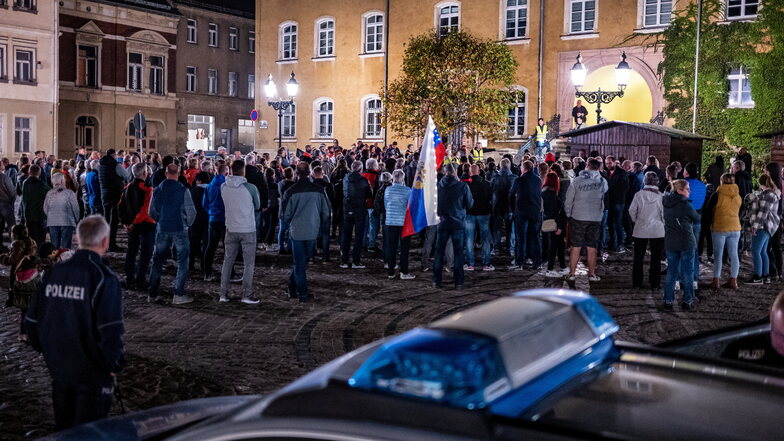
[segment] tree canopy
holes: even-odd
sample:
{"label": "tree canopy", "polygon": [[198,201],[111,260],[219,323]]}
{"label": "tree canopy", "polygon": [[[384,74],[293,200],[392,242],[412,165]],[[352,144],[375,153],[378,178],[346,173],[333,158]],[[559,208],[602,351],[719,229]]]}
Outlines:
{"label": "tree canopy", "polygon": [[454,31],[442,37],[432,31],[412,38],[406,44],[401,75],[390,84],[384,98],[385,118],[393,130],[409,137],[421,136],[426,126],[428,114],[432,116],[440,132],[445,136],[462,126],[468,136],[479,134],[489,139],[502,139],[507,136],[508,120],[508,111],[516,103],[516,93],[510,88],[514,81],[518,63],[507,45],[490,40],[481,40],[463,31]]}

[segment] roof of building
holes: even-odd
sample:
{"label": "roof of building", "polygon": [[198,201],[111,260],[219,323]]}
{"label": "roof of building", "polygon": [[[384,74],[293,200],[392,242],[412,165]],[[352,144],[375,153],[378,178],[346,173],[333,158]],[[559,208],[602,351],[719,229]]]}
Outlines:
{"label": "roof of building", "polygon": [[100,0],[106,3],[112,3],[144,10],[152,10],[157,12],[180,15],[179,11],[167,0]]}
{"label": "roof of building", "polygon": [[205,9],[211,11],[250,18],[255,18],[255,0],[175,0],[175,3],[187,6]]}
{"label": "roof of building", "polygon": [[760,138],[772,138],[776,136],[784,135],[784,128],[782,128],[771,132],[763,133],[755,135],[753,136]]}
{"label": "roof of building", "polygon": [[655,124],[622,121],[618,120],[613,120],[579,129],[566,132],[558,135],[564,137],[573,137],[611,128],[623,125],[636,127],[669,136],[673,138],[684,139],[691,139],[712,140],[713,138],[673,128]]}

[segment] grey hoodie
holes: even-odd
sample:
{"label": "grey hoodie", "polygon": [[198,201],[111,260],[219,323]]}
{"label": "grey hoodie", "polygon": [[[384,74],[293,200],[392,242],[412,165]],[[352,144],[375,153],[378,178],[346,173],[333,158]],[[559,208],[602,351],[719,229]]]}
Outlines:
{"label": "grey hoodie", "polygon": [[658,190],[658,186],[646,186],[641,190],[636,193],[629,208],[629,214],[633,223],[634,221],[633,237],[642,239],[661,238],[665,237],[665,231],[662,200],[663,195]]}
{"label": "grey hoodie", "polygon": [[578,221],[601,222],[602,220],[604,208],[604,196],[608,189],[608,183],[601,175],[599,171],[591,170],[582,170],[578,176],[572,180],[566,193],[565,200],[565,210],[567,217]]}
{"label": "grey hoodie", "polygon": [[225,223],[227,232],[234,233],[251,233],[256,232],[256,224],[255,211],[260,210],[260,199],[258,191],[255,185],[248,183],[245,177],[241,176],[227,176],[225,181],[221,186],[221,194],[225,208]]}

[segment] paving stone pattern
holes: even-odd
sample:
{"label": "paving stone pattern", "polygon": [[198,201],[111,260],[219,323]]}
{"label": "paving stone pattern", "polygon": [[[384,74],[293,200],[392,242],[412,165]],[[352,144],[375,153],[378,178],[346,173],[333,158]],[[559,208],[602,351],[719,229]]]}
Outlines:
{"label": "paving stone pattern", "polygon": [[[291,257],[258,251],[254,285],[261,302],[258,306],[239,303],[240,285],[232,285],[233,299],[227,304],[217,304],[218,282],[203,282],[194,272],[186,287],[196,302],[181,307],[147,304],[145,293],[129,292],[124,293],[128,368],[119,379],[127,410],[138,410],[185,399],[232,394],[261,394],[268,393],[332,359],[376,339],[395,334],[516,291],[545,286],[569,288],[566,282],[529,271],[506,271],[510,257],[495,258],[496,272],[466,272],[466,287],[459,291],[449,288],[452,276],[445,273],[444,289],[432,289],[431,272],[414,272],[418,277],[412,281],[388,280],[380,258],[365,259],[366,270],[339,269],[336,263],[313,263],[308,268],[311,291],[317,298],[314,303],[303,304],[287,300],[285,293]],[[661,312],[662,291],[631,290],[631,253],[612,255],[599,269],[602,281],[589,284],[585,276],[579,277],[575,287],[593,293],[622,326],[618,336],[622,340],[652,344],[713,329],[763,318],[780,285],[742,286],[740,290],[711,293],[691,312]],[[41,356],[17,341],[19,313],[15,308],[0,309],[0,440],[36,438],[53,430],[49,378]],[[108,259],[115,269],[121,272],[124,254],[108,254]],[[168,286],[175,272],[168,269],[162,286]],[[419,252],[412,253],[412,268],[419,268]],[[7,271],[0,275],[5,293]],[[748,275],[748,257],[740,274]],[[116,402],[112,414],[121,413]]]}

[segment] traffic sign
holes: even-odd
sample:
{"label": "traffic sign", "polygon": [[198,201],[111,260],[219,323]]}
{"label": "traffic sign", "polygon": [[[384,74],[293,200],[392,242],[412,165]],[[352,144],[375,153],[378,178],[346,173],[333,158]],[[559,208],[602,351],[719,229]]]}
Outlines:
{"label": "traffic sign", "polygon": [[259,117],[259,112],[255,109],[250,113],[250,117],[253,122],[257,121]]}
{"label": "traffic sign", "polygon": [[140,110],[134,117],[133,122],[135,133],[135,138],[139,139],[143,139],[146,132],[146,120],[144,116]]}

